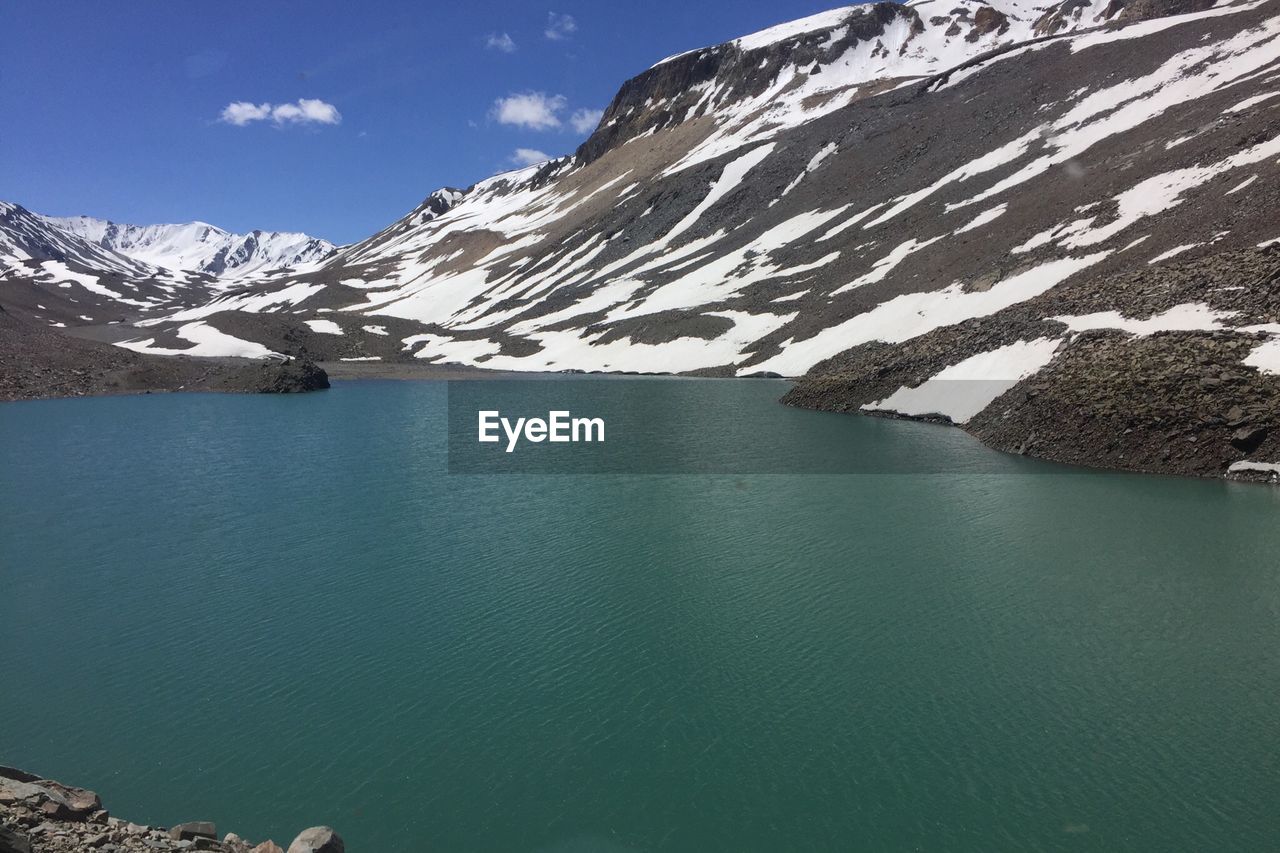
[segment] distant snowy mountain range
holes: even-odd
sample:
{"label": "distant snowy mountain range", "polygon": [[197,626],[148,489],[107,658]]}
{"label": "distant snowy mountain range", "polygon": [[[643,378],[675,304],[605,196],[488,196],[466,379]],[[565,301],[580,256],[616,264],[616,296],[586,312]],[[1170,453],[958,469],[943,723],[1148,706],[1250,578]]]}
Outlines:
{"label": "distant snowy mountain range", "polygon": [[205,304],[212,296],[251,281],[257,282],[313,269],[338,250],[329,242],[300,233],[255,231],[240,236],[204,223],[136,226],[83,216],[62,218],[42,216],[10,202],[0,202],[0,306],[37,311],[37,319],[56,327],[123,321],[144,314]]}
{"label": "distant snowy mountain range", "polygon": [[[1280,462],[1280,24],[1280,0],[919,0],[845,7],[661,61],[623,84],[593,134],[571,155],[428,196],[418,208],[362,242],[338,249],[302,235],[232,236],[203,225],[145,228],[34,219],[19,207],[0,205],[0,304],[38,324],[100,322],[104,312],[122,319],[122,346],[163,353],[206,347],[213,329],[238,353],[254,348],[326,359],[445,362],[511,370],[641,372],[804,377],[790,399],[800,405],[948,420],[1003,448],[1054,458],[1141,469],[1223,473],[1233,465]],[[58,232],[46,257],[16,254],[41,227]],[[142,299],[128,289],[148,276],[159,283]]]}
{"label": "distant snowy mountain range", "polygon": [[86,216],[64,217],[41,217],[50,225],[80,237],[93,244],[154,266],[168,269],[205,273],[218,277],[244,277],[286,268],[295,268],[323,261],[335,253],[336,247],[327,241],[300,233],[255,230],[247,234],[234,234],[203,222],[141,226],[118,223]]}

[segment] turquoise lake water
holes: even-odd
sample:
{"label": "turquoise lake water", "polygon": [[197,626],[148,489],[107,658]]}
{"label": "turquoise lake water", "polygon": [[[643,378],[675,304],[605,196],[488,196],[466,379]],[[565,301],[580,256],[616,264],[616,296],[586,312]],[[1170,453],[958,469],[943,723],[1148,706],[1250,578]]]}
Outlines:
{"label": "turquoise lake water", "polygon": [[[1258,851],[1280,849],[1280,489],[1072,470],[993,453],[955,429],[791,410],[775,403],[784,386],[768,382],[638,380],[653,403],[695,387],[707,404],[685,415],[705,441],[734,456],[939,453],[959,472],[849,476],[755,474],[476,476],[447,473],[443,383],[363,381],[304,396],[171,395],[5,404],[0,417],[0,761],[98,790],[115,814],[161,825],[202,818],[247,837],[282,842],[316,822],[336,826],[354,851],[1075,851]],[[635,406],[635,430],[653,421],[652,406]]]}

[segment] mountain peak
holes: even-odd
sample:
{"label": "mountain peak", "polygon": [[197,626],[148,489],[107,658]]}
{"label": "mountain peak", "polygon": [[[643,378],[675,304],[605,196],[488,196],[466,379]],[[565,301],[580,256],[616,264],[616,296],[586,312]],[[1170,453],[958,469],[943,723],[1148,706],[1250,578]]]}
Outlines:
{"label": "mountain peak", "polygon": [[337,248],[327,241],[301,233],[254,230],[247,234],[235,234],[203,221],[175,224],[133,225],[85,216],[41,218],[51,226],[75,235],[103,248],[157,267],[210,274],[219,277],[238,277],[320,262],[335,253]]}
{"label": "mountain peak", "polygon": [[[1108,22],[1125,10],[1125,0],[1066,0],[1046,6],[1023,0],[916,0],[910,3],[881,2],[841,7],[706,47],[670,56],[625,83],[604,114],[598,129],[577,151],[577,162],[586,164],[627,141],[675,126],[705,119],[718,125],[712,139],[683,161],[680,168],[698,164],[748,143],[769,138],[770,129],[810,121],[890,88],[942,72],[991,51],[1046,35],[1064,34]],[[1155,8],[1208,0],[1133,0],[1153,6],[1143,14],[1168,14]]]}

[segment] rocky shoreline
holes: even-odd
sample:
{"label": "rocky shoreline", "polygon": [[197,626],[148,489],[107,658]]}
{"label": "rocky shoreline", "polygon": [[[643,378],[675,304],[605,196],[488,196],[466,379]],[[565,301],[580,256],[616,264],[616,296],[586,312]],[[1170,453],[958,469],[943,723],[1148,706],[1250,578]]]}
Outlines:
{"label": "rocky shoreline", "polygon": [[[847,361],[838,372],[801,377],[780,402],[813,410],[945,423],[962,429],[994,450],[1096,469],[1280,484],[1280,471],[1241,465],[1259,453],[1280,459],[1280,385],[1238,365],[1248,342],[1226,332],[1174,332],[1155,335],[1135,345],[1116,332],[1091,332],[1078,337],[1051,370],[1018,384],[972,421],[958,425],[945,417],[908,415],[860,408],[929,373],[889,348],[866,347],[857,370]],[[0,401],[164,392],[290,393],[329,388],[329,381],[501,379],[552,378],[561,374],[492,371],[463,365],[395,362],[319,363],[297,358],[287,363],[173,356],[143,356],[122,350],[125,366],[76,354],[77,339],[56,336],[70,345],[60,365],[30,361],[21,368],[12,360],[0,360]],[[1098,375],[1109,380],[1104,390],[1096,386]],[[1187,360],[1200,366],[1188,373]]]}
{"label": "rocky shoreline", "polygon": [[46,779],[15,768],[0,766],[0,853],[68,853],[72,851],[94,851],[110,853],[201,850],[228,853],[345,853],[345,845],[341,837],[329,827],[319,826],[303,830],[286,849],[270,840],[254,843],[228,832],[220,840],[215,824],[207,821],[192,821],[169,827],[159,827],[133,823],[110,814],[95,792]]}
{"label": "rocky shoreline", "polygon": [[73,337],[20,320],[0,307],[0,401],[7,401],[120,394],[187,391],[257,393],[295,393],[329,388],[328,376],[321,366],[306,358],[263,362],[231,358],[199,358],[140,354],[102,342]]}
{"label": "rocky shoreline", "polygon": [[[947,326],[898,344],[865,343],[817,366],[784,397],[784,403],[815,410],[911,417],[879,404],[903,388],[917,388],[969,356],[1036,339],[1061,341],[1051,363],[1010,387],[962,424],[938,415],[913,418],[953,423],[994,449],[1061,463],[1112,470],[1279,483],[1280,472],[1280,375],[1251,363],[1251,355],[1280,329],[1280,306],[1275,285],[1280,279],[1280,255],[1272,248],[1215,253],[1183,262],[1167,262],[1125,275],[1083,276],[994,314]],[[1161,328],[1159,319],[1191,305],[1220,319],[1188,324],[1199,328]],[[1128,319],[1074,331],[1068,323],[1104,310]]]}
{"label": "rocky shoreline", "polygon": [[[860,408],[885,395],[873,377],[842,375],[804,378],[783,397],[782,403],[812,410],[941,423],[961,429],[994,450],[1057,463],[1102,470],[1263,483],[1280,485],[1280,470],[1248,461],[1255,458],[1280,459],[1280,396],[1268,385],[1252,385],[1248,374],[1221,367],[1210,355],[1239,343],[1224,335],[1181,333],[1154,336],[1141,348],[1127,349],[1115,334],[1091,334],[1079,339],[1052,370],[1017,384],[971,421],[960,424],[941,416],[914,416],[888,411],[864,411]],[[1204,350],[1203,374],[1187,375],[1166,356],[1169,349]],[[1075,371],[1105,371],[1112,384],[1105,394],[1073,381]],[[1171,368],[1146,375],[1124,369],[1134,355]],[[1167,397],[1152,393],[1159,388]]]}
{"label": "rocky shoreline", "polygon": [[1280,460],[1280,383],[1239,363],[1253,342],[1228,332],[1165,332],[1134,341],[1117,332],[1099,331],[1079,335],[1049,368],[1016,384],[970,421],[958,424],[943,416],[917,416],[863,409],[904,385],[920,384],[910,363],[883,363],[871,353],[855,371],[848,362],[841,372],[802,378],[782,399],[784,404],[812,410],[944,423],[964,430],[992,449],[1058,463],[1108,470],[1280,484],[1280,471],[1249,460]]}
{"label": "rocky shoreline", "polygon": [[[1091,468],[1280,484],[1280,471],[1251,460],[1280,458],[1280,380],[1241,363],[1253,346],[1266,337],[1228,330],[1163,332],[1136,338],[1110,329],[1076,334],[1049,368],[1017,384],[970,421],[955,424],[995,450]],[[545,377],[556,374],[513,372],[412,360],[315,363],[307,352],[295,352],[289,361],[149,355],[31,325],[0,311],[0,401],[158,392],[294,393],[329,388],[329,379],[484,379]],[[815,410],[910,418],[890,412],[866,412],[863,407],[939,372],[963,352],[988,350],[1033,332],[1054,338],[1064,332],[1061,322],[1035,321],[1024,307],[937,331],[905,346],[870,344],[858,347],[800,379],[781,402]],[[1275,315],[1268,305],[1223,305],[1266,320]],[[1147,314],[1180,296],[1161,292],[1160,301],[1144,306]],[[1251,294],[1249,289],[1227,290],[1236,302]],[[1064,301],[1063,314],[1075,308],[1066,295],[1046,297]],[[913,418],[951,423],[946,417]]]}

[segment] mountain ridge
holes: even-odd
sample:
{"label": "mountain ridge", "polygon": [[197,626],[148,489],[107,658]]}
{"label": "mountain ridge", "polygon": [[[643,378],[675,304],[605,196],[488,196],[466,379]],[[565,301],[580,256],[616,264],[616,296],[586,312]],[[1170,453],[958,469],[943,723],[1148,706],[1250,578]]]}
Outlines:
{"label": "mountain ridge", "polygon": [[256,229],[245,234],[236,234],[200,221],[172,224],[133,225],[83,215],[70,217],[41,217],[50,225],[78,236],[99,246],[158,267],[209,274],[218,277],[242,277],[288,267],[317,263],[333,255],[338,248],[328,241],[298,232],[279,232]]}

